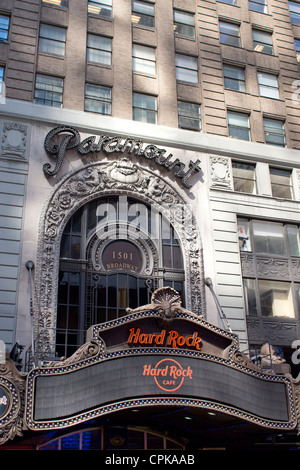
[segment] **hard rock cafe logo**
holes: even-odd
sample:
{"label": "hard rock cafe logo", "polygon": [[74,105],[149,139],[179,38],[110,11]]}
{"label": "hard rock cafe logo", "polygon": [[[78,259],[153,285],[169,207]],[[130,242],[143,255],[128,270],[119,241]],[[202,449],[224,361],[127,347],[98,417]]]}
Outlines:
{"label": "hard rock cafe logo", "polygon": [[152,376],[154,380],[158,387],[164,391],[169,392],[173,392],[178,390],[183,384],[185,380],[193,380],[193,370],[188,366],[187,368],[183,368],[180,363],[173,359],[166,358],[158,362],[154,367],[147,364],[143,366],[143,376]]}

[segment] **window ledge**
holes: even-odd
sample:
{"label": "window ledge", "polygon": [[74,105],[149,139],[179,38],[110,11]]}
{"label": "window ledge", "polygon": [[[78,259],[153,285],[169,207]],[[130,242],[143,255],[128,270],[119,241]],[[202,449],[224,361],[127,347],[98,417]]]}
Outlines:
{"label": "window ledge", "polygon": [[135,28],[144,30],[148,31],[155,32],[155,27],[150,27],[150,26],[148,27],[144,25],[139,25],[132,22],[132,27]]}
{"label": "window ledge", "polygon": [[41,56],[56,58],[56,59],[65,60],[66,58],[66,56],[57,55],[52,53],[48,53],[43,51],[38,51],[38,55]]}
{"label": "window ledge", "polygon": [[155,75],[147,74],[142,72],[134,71],[133,69],[133,75],[142,76],[148,78],[157,79],[158,77],[158,76],[156,73]]}

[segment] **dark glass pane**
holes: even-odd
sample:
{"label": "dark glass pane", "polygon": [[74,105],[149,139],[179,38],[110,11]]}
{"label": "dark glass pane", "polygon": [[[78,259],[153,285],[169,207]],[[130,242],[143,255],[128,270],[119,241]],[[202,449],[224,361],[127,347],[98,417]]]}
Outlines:
{"label": "dark glass pane", "polygon": [[101,276],[98,282],[97,287],[97,305],[100,306],[105,306],[106,304],[106,278],[105,276]]}
{"label": "dark glass pane", "polygon": [[139,305],[144,305],[148,304],[149,301],[148,296],[148,289],[146,283],[144,279],[139,279]]}
{"label": "dark glass pane", "polygon": [[128,430],[127,439],[128,439],[127,443],[128,449],[144,449],[144,432],[131,430]]}
{"label": "dark glass pane", "polygon": [[97,325],[99,323],[104,323],[106,320],[106,309],[104,308],[98,308],[97,311],[97,316],[96,321]]}
{"label": "dark glass pane", "polygon": [[79,303],[79,291],[80,277],[79,273],[73,273],[71,274],[70,291],[70,295],[69,300],[71,304],[74,304],[78,305]]}
{"label": "dark glass pane", "polygon": [[173,268],[178,269],[183,269],[183,262],[181,252],[181,250],[179,246],[174,246],[173,249]]}
{"label": "dark glass pane", "polygon": [[108,306],[111,307],[117,307],[117,277],[116,275],[112,275],[108,277]]}
{"label": "dark glass pane", "polygon": [[118,304],[119,308],[124,308],[128,307],[127,302],[127,275],[119,274],[118,279]]}
{"label": "dark glass pane", "polygon": [[58,306],[57,323],[57,328],[61,328],[65,329],[67,326],[67,306]]}
{"label": "dark glass pane", "polygon": [[163,439],[162,437],[149,434],[147,436],[147,449],[162,449],[164,448],[164,444]]}
{"label": "dark glass pane", "polygon": [[113,320],[117,318],[117,309],[108,309],[108,314],[107,321],[109,321]]}
{"label": "dark glass pane", "polygon": [[172,268],[172,259],[171,246],[165,245],[163,247],[163,266],[165,267]]}
{"label": "dark glass pane", "polygon": [[78,327],[78,307],[72,306],[69,307],[69,311],[68,328],[74,329],[77,329]]}
{"label": "dark glass pane", "polygon": [[74,234],[71,238],[71,258],[76,259],[80,259],[80,247],[81,237],[79,236],[74,236]]}
{"label": "dark glass pane", "polygon": [[60,272],[59,275],[59,288],[58,299],[58,303],[62,303],[66,304],[68,301],[68,273]]}
{"label": "dark glass pane", "polygon": [[129,286],[129,305],[127,305],[131,308],[135,308],[138,307],[138,299],[137,282],[137,278],[136,278],[132,276],[128,276]]}
{"label": "dark glass pane", "polygon": [[70,258],[71,253],[70,246],[70,235],[66,234],[68,235],[63,235],[61,243],[61,249],[60,256],[63,258]]}

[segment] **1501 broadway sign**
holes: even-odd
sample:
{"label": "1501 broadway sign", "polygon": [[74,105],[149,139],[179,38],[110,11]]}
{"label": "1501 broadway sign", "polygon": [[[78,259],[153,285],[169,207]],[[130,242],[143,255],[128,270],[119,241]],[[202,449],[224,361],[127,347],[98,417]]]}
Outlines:
{"label": "1501 broadway sign", "polygon": [[48,162],[44,164],[43,170],[46,177],[54,176],[59,172],[67,150],[76,149],[81,156],[85,156],[89,154],[98,154],[102,152],[105,154],[117,153],[122,154],[126,153],[131,154],[153,161],[158,165],[169,171],[173,172],[175,177],[179,179],[184,187],[189,188],[192,186],[187,180],[192,175],[202,169],[199,167],[200,159],[195,162],[189,161],[187,170],[186,164],[178,158],[174,159],[172,154],[165,156],[167,151],[152,144],[145,144],[141,141],[131,138],[122,137],[100,136],[97,141],[96,136],[90,136],[81,141],[79,132],[75,128],[64,126],[53,128],[47,135],[43,144],[48,153],[56,156],[56,163],[53,170]]}
{"label": "1501 broadway sign", "polygon": [[58,364],[53,363],[41,368],[34,369],[27,375],[27,398],[25,420],[27,427],[33,430],[53,429],[74,424],[123,409],[154,406],[190,406],[195,410],[208,409],[218,410],[228,416],[247,421],[259,426],[275,429],[293,429],[298,425],[294,402],[294,388],[291,378],[264,372],[252,364],[238,349],[237,336],[210,324],[202,318],[182,308],[179,294],[171,288],[161,288],[154,292],[150,304],[134,310],[128,309],[127,316],[106,323],[93,326],[88,332],[87,341],[72,357]]}

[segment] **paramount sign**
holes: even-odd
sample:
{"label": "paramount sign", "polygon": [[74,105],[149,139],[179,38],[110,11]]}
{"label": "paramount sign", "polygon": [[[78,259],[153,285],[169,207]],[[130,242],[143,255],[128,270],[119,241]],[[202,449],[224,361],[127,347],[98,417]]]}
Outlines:
{"label": "paramount sign", "polygon": [[81,156],[85,156],[89,154],[98,154],[102,152],[106,154],[118,153],[122,154],[126,153],[135,155],[152,161],[169,171],[173,172],[174,176],[179,179],[185,188],[189,188],[193,186],[187,181],[190,176],[202,169],[199,166],[200,160],[194,161],[189,161],[187,169],[185,163],[178,158],[174,159],[172,154],[166,155],[167,151],[152,144],[146,144],[139,140],[129,137],[110,136],[104,135],[98,137],[94,136],[90,136],[81,141],[80,134],[75,128],[64,126],[53,128],[47,135],[44,142],[45,150],[50,154],[56,156],[56,164],[54,170],[49,163],[44,164],[43,169],[46,178],[56,175],[59,171],[65,156],[67,150],[76,149]]}

